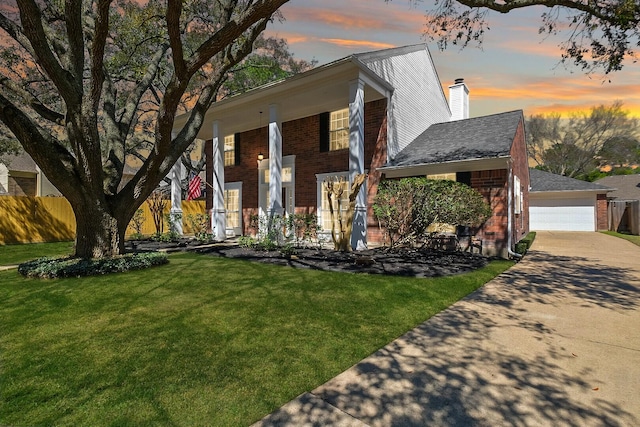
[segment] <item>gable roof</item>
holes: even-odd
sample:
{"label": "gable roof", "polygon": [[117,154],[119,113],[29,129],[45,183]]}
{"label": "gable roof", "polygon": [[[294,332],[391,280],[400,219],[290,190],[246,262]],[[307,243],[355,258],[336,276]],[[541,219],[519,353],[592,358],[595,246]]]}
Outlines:
{"label": "gable roof", "polygon": [[599,184],[611,187],[614,189],[607,194],[609,197],[621,200],[640,200],[640,174],[634,174],[630,175],[625,175],[609,176],[596,181]]}
{"label": "gable roof", "polygon": [[429,127],[385,166],[397,167],[470,160],[508,157],[518,127],[523,118],[522,110],[508,112],[474,118],[435,124]]}
{"label": "gable roof", "polygon": [[386,59],[396,56],[420,51],[424,51],[428,47],[423,43],[421,44],[417,44],[385,49],[374,51],[360,53],[356,53],[342,59],[343,60],[347,58],[352,57],[357,59],[364,63]]}
{"label": "gable roof", "polygon": [[[285,122],[343,108],[349,104],[348,82],[361,77],[365,82],[365,103],[388,97],[394,90],[394,86],[388,81],[378,75],[354,54],[286,78],[275,81],[217,101],[206,111],[205,123],[216,121],[223,123],[225,135],[263,127],[269,118],[269,105],[278,105],[279,121]],[[191,112],[177,116],[174,122],[174,128],[177,132],[187,124],[191,116]],[[197,137],[204,140],[212,139],[212,127],[207,124],[201,127]],[[394,48],[371,53],[391,57],[399,54],[401,48]],[[422,50],[426,49],[422,44]]]}
{"label": "gable roof", "polygon": [[594,183],[580,180],[552,173],[536,169],[530,168],[530,193],[537,192],[551,192],[574,191],[586,191],[604,193],[611,190],[609,187]]}

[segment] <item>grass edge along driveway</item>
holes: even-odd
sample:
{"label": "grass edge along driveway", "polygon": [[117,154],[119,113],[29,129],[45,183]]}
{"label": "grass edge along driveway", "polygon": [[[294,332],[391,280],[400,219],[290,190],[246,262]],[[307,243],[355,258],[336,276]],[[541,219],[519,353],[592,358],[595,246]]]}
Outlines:
{"label": "grass edge along driveway", "polygon": [[3,325],[0,337],[0,425],[100,426],[105,425],[240,426],[252,423],[303,392],[311,390],[476,289],[512,265],[509,261],[493,261],[489,266],[469,274],[431,279],[422,279],[303,270],[188,253],[173,254],[168,265],[145,270],[107,276],[43,281],[23,278],[14,271],[0,272],[0,315]]}

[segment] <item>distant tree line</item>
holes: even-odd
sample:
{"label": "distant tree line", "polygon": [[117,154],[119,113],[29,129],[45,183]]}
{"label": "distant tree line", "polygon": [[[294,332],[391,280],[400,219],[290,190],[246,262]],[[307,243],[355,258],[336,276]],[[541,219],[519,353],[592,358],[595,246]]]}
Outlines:
{"label": "distant tree line", "polygon": [[567,118],[563,118],[557,113],[546,115],[531,115],[527,121],[527,144],[530,158],[534,160],[538,169],[574,178],[590,181],[609,175],[640,173],[640,121],[623,108],[623,102],[616,101],[609,106],[601,105],[593,108],[588,112],[576,113]]}

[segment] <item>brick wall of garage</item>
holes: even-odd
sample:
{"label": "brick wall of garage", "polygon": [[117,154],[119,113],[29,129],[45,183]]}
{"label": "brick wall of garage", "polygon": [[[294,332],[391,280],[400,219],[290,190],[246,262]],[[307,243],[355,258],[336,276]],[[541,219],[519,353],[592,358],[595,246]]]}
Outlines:
{"label": "brick wall of garage", "polygon": [[607,198],[606,194],[598,194],[596,202],[596,227],[597,231],[604,231],[608,230],[608,219],[607,202]]}

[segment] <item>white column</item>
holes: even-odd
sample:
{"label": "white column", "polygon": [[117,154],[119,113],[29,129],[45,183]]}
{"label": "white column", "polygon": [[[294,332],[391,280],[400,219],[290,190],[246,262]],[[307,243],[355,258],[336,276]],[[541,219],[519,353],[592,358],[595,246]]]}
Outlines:
{"label": "white column", "polygon": [[269,106],[269,198],[270,202],[268,208],[270,219],[275,215],[281,215],[283,212],[282,195],[282,141],[281,126],[279,112],[279,107],[274,103]]}
{"label": "white column", "polygon": [[183,166],[180,159],[174,164],[171,170],[171,197],[170,220],[170,230],[181,236],[183,235],[182,220],[182,194],[181,181],[183,173]]}
{"label": "white column", "polygon": [[222,127],[220,121],[214,121],[213,124],[212,152],[213,162],[213,206],[211,212],[211,225],[214,239],[218,241],[222,241],[226,239],[226,212],[224,202],[224,189],[225,185],[224,166],[224,135],[222,131]]}
{"label": "white column", "polygon": [[[349,125],[350,129],[349,150],[349,180],[351,185],[355,179],[356,175],[365,173],[364,162],[364,81],[360,79],[350,81],[349,88]],[[367,192],[365,180],[357,196],[356,201],[351,239],[352,248],[356,250],[362,250],[367,248],[367,202],[366,198]]]}

